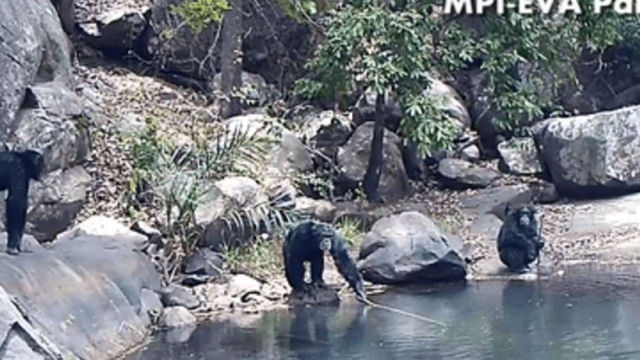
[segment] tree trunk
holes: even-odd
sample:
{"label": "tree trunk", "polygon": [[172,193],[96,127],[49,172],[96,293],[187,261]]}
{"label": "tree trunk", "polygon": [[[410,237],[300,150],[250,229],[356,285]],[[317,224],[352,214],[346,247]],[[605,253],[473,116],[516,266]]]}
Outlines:
{"label": "tree trunk", "polygon": [[375,116],[375,120],[369,160],[367,169],[363,183],[363,187],[366,195],[369,201],[379,203],[383,200],[378,193],[378,189],[382,170],[383,160],[383,148],[384,130],[385,126],[384,121],[385,93],[380,93],[376,95]]}
{"label": "tree trunk", "polygon": [[221,74],[221,91],[224,97],[221,101],[221,107],[220,112],[222,118],[226,118],[240,114],[241,110],[240,99],[240,91],[242,84],[242,33],[243,29],[242,20],[242,0],[234,0],[229,11],[224,15],[222,27]]}

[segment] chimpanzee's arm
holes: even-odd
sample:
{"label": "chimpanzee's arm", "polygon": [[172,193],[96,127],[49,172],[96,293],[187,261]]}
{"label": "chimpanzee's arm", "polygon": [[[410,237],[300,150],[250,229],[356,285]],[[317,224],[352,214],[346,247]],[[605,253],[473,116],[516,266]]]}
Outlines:
{"label": "chimpanzee's arm", "polygon": [[349,255],[343,240],[340,236],[336,235],[333,241],[331,249],[331,254],[335,262],[337,269],[354,291],[359,299],[366,299],[366,295],[364,290],[363,281],[355,263]]}

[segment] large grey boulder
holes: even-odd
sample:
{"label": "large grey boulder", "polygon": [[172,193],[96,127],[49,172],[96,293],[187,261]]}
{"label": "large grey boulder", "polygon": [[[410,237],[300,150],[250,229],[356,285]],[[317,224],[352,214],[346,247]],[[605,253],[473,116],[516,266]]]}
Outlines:
{"label": "large grey boulder", "polygon": [[360,250],[358,266],[365,279],[377,283],[389,284],[402,283],[421,283],[434,281],[455,280],[465,279],[466,273],[466,265],[457,249],[461,245],[457,239],[447,236],[426,216],[418,212],[410,211],[380,219],[375,223],[370,232],[366,234]]}
{"label": "large grey boulder", "polygon": [[0,76],[0,141],[7,141],[11,129],[13,129],[15,115],[22,105],[27,87],[37,82],[48,81],[57,81],[70,86],[72,78],[69,43],[63,30],[54,6],[50,1],[38,0],[25,0],[17,2],[13,1],[4,2],[0,9],[0,40],[0,67],[1,71]]}
{"label": "large grey boulder", "polygon": [[[338,152],[337,159],[337,164],[342,172],[342,177],[341,182],[343,187],[348,188],[355,188],[364,178],[368,165],[374,126],[373,122],[366,122],[357,128],[348,141]],[[384,133],[383,148],[383,163],[379,186],[379,193],[382,198],[389,201],[397,200],[407,195],[410,189],[408,179],[403,162],[401,147],[401,139],[393,133],[385,129]]]}
{"label": "large grey boulder", "polygon": [[534,135],[541,152],[546,166],[559,193],[575,197],[597,197],[640,190],[640,105],[613,111],[573,117],[548,119],[534,127]]}
{"label": "large grey boulder", "polygon": [[[29,207],[27,215],[26,233],[32,235],[41,242],[53,240],[59,233],[68,228],[82,208],[86,201],[86,194],[91,184],[91,176],[81,167],[77,166],[66,170],[57,170],[48,174],[39,181],[32,181],[30,186],[29,201]],[[0,200],[0,215],[5,213],[5,202]],[[0,221],[0,231],[4,231],[4,221]]]}
{"label": "large grey boulder", "polygon": [[27,231],[40,241],[51,241],[56,235],[64,230],[71,224],[86,202],[86,194],[91,185],[91,177],[82,167],[77,166],[66,170],[57,170],[49,174],[40,182],[33,182],[32,188],[33,190],[30,194],[30,207],[28,213],[28,222]]}
{"label": "large grey boulder", "polygon": [[[147,333],[143,319],[139,316],[141,305],[140,297],[143,289],[160,290],[160,281],[153,265],[145,256],[136,250],[137,245],[129,241],[115,237],[81,236],[70,240],[56,243],[48,249],[33,247],[29,253],[23,253],[18,256],[0,255],[0,309],[5,309],[1,294],[5,292],[11,296],[20,304],[21,314],[43,335],[70,359],[111,359],[144,341]],[[0,332],[2,343],[6,343],[11,336]],[[23,322],[17,315],[13,322]],[[26,341],[33,348],[33,342]]]}

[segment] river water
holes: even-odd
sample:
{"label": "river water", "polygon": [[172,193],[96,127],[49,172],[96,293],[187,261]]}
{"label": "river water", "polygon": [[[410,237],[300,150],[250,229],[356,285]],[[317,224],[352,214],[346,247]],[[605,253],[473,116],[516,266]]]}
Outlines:
{"label": "river water", "polygon": [[448,324],[444,329],[410,317],[349,302],[337,307],[321,307],[274,311],[254,316],[239,316],[228,320],[204,324],[194,330],[160,334],[142,350],[129,356],[126,360],[190,359],[248,359],[252,360],[275,359],[321,359],[336,360],[363,359],[372,360],[455,359],[640,359],[640,276],[633,271],[612,273],[595,272],[588,270],[574,276],[539,282],[507,281],[485,281],[417,288],[396,288],[384,294],[372,297],[374,301],[435,319]]}

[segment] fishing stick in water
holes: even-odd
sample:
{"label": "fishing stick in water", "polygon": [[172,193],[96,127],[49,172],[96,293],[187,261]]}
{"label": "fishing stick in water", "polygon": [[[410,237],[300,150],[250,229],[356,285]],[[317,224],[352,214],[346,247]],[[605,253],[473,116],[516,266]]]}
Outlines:
{"label": "fishing stick in water", "polygon": [[395,308],[373,302],[367,298],[359,299],[361,302],[374,308],[378,308],[410,317],[424,322],[443,327],[446,327],[446,324],[417,314]]}

